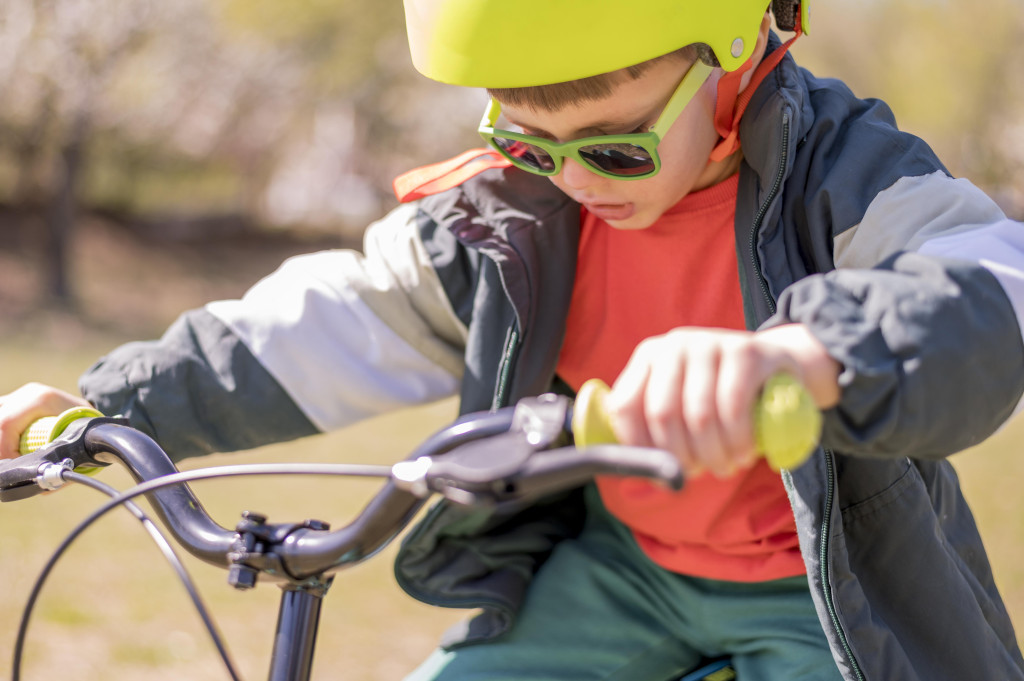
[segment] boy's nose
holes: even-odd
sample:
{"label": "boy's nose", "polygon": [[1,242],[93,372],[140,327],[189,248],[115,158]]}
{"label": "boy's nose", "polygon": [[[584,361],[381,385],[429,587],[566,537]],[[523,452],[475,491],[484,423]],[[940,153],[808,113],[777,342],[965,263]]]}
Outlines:
{"label": "boy's nose", "polygon": [[561,180],[565,185],[574,189],[582,189],[602,179],[599,175],[595,174],[573,159],[565,158],[560,172]]}

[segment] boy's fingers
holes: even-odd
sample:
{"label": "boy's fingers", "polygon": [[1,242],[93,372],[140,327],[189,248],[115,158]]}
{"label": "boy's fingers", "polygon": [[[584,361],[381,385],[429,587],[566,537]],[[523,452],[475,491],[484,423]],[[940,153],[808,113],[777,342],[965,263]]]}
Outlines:
{"label": "boy's fingers", "polygon": [[617,439],[624,444],[639,446],[654,446],[644,416],[644,400],[649,369],[646,365],[630,363],[614,383],[605,404],[612,427]]}
{"label": "boy's fingers", "polygon": [[650,436],[652,445],[675,454],[682,463],[692,459],[693,451],[682,416],[683,404],[683,392],[681,388],[685,378],[687,369],[684,360],[661,363],[648,376],[644,391],[643,418]]}
{"label": "boy's fingers", "polygon": [[723,359],[720,365],[718,378],[719,390],[716,396],[718,413],[723,423],[728,425],[723,430],[724,448],[737,454],[741,466],[751,463],[755,455],[756,442],[754,437],[753,408],[759,386],[757,381],[751,378],[757,374],[758,363],[754,353],[740,352]]}
{"label": "boy's fingers", "polygon": [[733,467],[724,445],[723,425],[717,408],[719,348],[716,344],[701,348],[696,348],[688,357],[688,368],[685,382],[681,385],[682,399],[682,422],[695,458],[706,468],[719,477],[729,474]]}
{"label": "boy's fingers", "polygon": [[22,433],[40,416],[35,416],[35,411],[16,415],[0,415],[0,458],[5,459],[14,458],[20,455],[19,446]]}
{"label": "boy's fingers", "polygon": [[0,458],[14,458],[20,454],[19,449],[21,435],[38,419],[48,416],[55,416],[70,408],[80,406],[90,406],[86,400],[52,387],[37,383],[30,383],[0,398]]}
{"label": "boy's fingers", "polygon": [[12,435],[12,431],[18,427],[8,423],[0,422],[0,459],[9,459],[14,458],[19,455],[18,446],[18,442],[20,438],[20,430],[17,435]]}

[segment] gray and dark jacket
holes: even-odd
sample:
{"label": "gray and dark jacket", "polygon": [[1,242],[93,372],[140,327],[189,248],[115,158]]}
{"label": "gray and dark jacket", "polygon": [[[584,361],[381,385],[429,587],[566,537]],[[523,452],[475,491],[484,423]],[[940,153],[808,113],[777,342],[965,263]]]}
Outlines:
{"label": "gray and dark jacket", "polygon": [[[791,322],[805,323],[842,365],[840,405],[826,413],[822,447],[806,465],[784,473],[814,598],[838,665],[847,680],[1024,679],[1024,664],[969,509],[946,457],[986,438],[1012,417],[1024,392],[1024,226],[1008,220],[991,200],[965,180],[951,178],[926,144],[898,130],[885,104],[856,98],[837,81],[816,79],[787,57],[758,88],[741,125],[743,151],[735,229],[747,324],[751,329]],[[580,210],[546,180],[511,169],[494,169],[448,191],[400,207],[368,230],[363,253],[333,250],[292,259],[238,300],[217,302],[183,315],[159,341],[127,344],[100,360],[81,380],[82,393],[105,413],[122,413],[180,458],[213,451],[231,451],[335,429],[374,414],[459,394],[462,412],[485,410],[552,389],[574,275]],[[458,634],[462,642],[497,635],[507,628],[535,569],[557,541],[578,531],[581,509],[574,494],[507,517],[469,515],[441,502],[408,537],[395,567],[400,582],[413,596],[441,605],[483,608]]]}

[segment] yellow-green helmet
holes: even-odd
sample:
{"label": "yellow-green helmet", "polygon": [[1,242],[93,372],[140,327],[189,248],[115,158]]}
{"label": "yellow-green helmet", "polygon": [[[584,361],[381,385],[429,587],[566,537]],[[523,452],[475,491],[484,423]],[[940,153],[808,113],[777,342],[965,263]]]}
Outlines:
{"label": "yellow-green helmet", "polygon": [[[543,85],[587,77],[637,64],[694,43],[708,44],[723,69],[733,72],[751,56],[769,0],[528,0],[404,0],[412,62],[421,73],[434,80],[463,86],[497,88]],[[799,20],[806,32],[806,0],[796,10],[796,1],[784,0],[792,20]]]}

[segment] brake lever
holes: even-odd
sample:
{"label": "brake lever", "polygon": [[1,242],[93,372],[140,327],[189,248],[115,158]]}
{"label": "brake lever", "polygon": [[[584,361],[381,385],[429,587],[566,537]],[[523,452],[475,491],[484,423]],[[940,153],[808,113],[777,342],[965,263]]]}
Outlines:
{"label": "brake lever", "polygon": [[489,505],[490,500],[504,496],[502,489],[523,467],[528,460],[538,452],[567,442],[572,402],[569,398],[549,393],[535,397],[522,399],[515,405],[509,431],[459,445],[441,455],[400,462],[392,467],[392,478],[396,486],[422,498],[438,492],[456,503],[467,505]]}
{"label": "brake lever", "polygon": [[521,472],[507,483],[509,493],[518,498],[533,498],[557,491],[581,485],[597,475],[612,475],[622,477],[636,477],[654,480],[674,491],[682,489],[685,479],[677,458],[669,452],[660,449],[612,444],[590,445],[584,449],[565,447],[538,453],[525,464]]}
{"label": "brake lever", "polygon": [[436,492],[458,505],[491,507],[508,502],[520,502],[581,485],[599,474],[652,478],[663,482],[673,489],[680,489],[684,480],[677,460],[669,453],[656,449],[596,443],[581,449],[565,445],[573,423],[573,403],[566,397],[547,394],[522,400],[516,405],[510,429],[505,433],[465,443],[438,457],[423,457],[397,464],[391,469],[395,485],[422,498]]}
{"label": "brake lever", "polygon": [[102,423],[127,424],[126,419],[109,417],[80,418],[70,423],[61,435],[49,443],[32,452],[4,462],[0,466],[0,502],[15,501],[28,498],[42,492],[54,489],[58,486],[60,469],[74,469],[81,466],[102,467],[110,464],[92,458],[85,445],[85,432],[93,426]]}
{"label": "brake lever", "polygon": [[[426,457],[396,466],[396,485],[398,475],[404,471],[417,480],[419,496],[437,493],[460,505],[479,507],[491,507],[510,502],[522,502],[580,486],[599,474],[652,479],[673,490],[681,489],[685,481],[677,459],[665,450],[618,445],[595,445],[582,450],[570,446],[532,453],[519,468],[504,475],[468,480],[451,475],[452,467]],[[491,452],[501,445],[490,440]]]}

